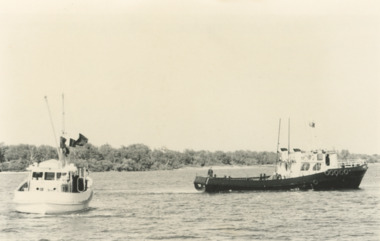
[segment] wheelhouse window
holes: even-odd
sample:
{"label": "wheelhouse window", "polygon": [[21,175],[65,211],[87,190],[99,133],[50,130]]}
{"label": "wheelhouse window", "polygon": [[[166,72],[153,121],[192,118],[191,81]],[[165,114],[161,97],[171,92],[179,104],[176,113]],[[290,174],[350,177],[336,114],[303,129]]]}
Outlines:
{"label": "wheelhouse window", "polygon": [[38,179],[43,177],[43,172],[33,172],[32,177],[32,179],[37,180],[38,180]]}
{"label": "wheelhouse window", "polygon": [[55,173],[53,172],[45,172],[45,180],[54,180],[55,178]]}
{"label": "wheelhouse window", "polygon": [[313,170],[315,171],[319,171],[321,168],[321,163],[317,163],[313,166]]}
{"label": "wheelhouse window", "polygon": [[65,176],[66,178],[67,173],[63,172],[63,173],[58,172],[57,174],[56,172],[56,178],[57,180],[61,179],[62,176],[62,180]]}
{"label": "wheelhouse window", "polygon": [[301,167],[301,171],[305,171],[309,170],[310,166],[310,163],[303,163]]}

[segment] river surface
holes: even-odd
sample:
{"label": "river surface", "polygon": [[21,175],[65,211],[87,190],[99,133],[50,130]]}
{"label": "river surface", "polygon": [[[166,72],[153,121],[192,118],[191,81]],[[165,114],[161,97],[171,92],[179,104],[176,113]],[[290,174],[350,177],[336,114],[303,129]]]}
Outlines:
{"label": "river surface", "polygon": [[[155,240],[322,240],[380,240],[380,165],[371,164],[358,190],[340,191],[291,191],[269,192],[239,192],[210,194],[197,192],[192,184],[196,174],[207,174],[207,168],[188,168],[170,171],[90,173],[94,181],[95,192],[90,209],[84,212],[59,215],[46,215],[26,214],[15,212],[12,205],[13,191],[27,175],[26,173],[0,173],[0,240]],[[266,166],[213,168],[215,174],[235,177],[259,175],[261,173],[271,173],[275,168]]]}

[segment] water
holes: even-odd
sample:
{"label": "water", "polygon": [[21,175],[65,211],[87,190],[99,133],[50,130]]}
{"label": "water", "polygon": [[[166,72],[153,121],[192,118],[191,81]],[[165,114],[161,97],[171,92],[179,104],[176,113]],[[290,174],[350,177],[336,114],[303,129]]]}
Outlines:
{"label": "water", "polygon": [[[192,183],[196,174],[207,174],[207,168],[190,168],[172,171],[91,173],[95,186],[95,195],[90,205],[92,209],[80,213],[59,215],[24,214],[13,211],[12,206],[13,191],[25,177],[26,173],[0,173],[0,240],[182,240],[186,239],[191,240],[380,240],[380,204],[380,165],[370,165],[367,173],[363,180],[359,190],[341,191],[242,192],[210,194],[196,192]],[[258,175],[262,172],[270,173],[274,168],[269,167],[219,168],[213,167],[216,175],[247,176]]]}

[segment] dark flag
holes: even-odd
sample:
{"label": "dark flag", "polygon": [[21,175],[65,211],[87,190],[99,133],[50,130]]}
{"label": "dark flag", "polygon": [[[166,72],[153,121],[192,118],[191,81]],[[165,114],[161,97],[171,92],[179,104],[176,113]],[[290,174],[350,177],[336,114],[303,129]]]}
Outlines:
{"label": "dark flag", "polygon": [[63,154],[67,157],[70,152],[68,147],[66,147],[62,149]]}
{"label": "dark flag", "polygon": [[65,138],[61,136],[60,139],[60,148],[62,148],[62,149],[66,147],[66,143],[65,145],[66,139]]}
{"label": "dark flag", "polygon": [[65,138],[61,136],[60,139],[60,148],[62,149],[62,153],[66,156],[69,156],[67,155],[71,152],[69,152],[69,148],[67,147],[66,146],[65,141],[66,143],[66,139]]}
{"label": "dark flag", "polygon": [[84,136],[81,134],[79,134],[79,136],[78,140],[75,141],[75,145],[78,146],[84,146],[88,141],[88,139]]}
{"label": "dark flag", "polygon": [[75,147],[76,146],[75,142],[77,142],[75,140],[70,138],[70,141],[69,146],[71,147]]}
{"label": "dark flag", "polygon": [[315,122],[310,122],[309,125],[310,127],[315,128]]}

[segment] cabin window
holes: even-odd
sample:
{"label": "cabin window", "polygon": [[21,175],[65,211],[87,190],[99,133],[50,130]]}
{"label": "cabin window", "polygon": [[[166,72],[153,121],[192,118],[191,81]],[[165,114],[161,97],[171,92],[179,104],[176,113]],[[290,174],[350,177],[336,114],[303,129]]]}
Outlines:
{"label": "cabin window", "polygon": [[319,171],[321,168],[321,163],[317,163],[313,166],[313,170],[315,171]]}
{"label": "cabin window", "polygon": [[303,163],[301,167],[301,171],[305,171],[309,170],[310,166],[310,163]]}
{"label": "cabin window", "polygon": [[33,172],[32,177],[32,179],[37,180],[38,180],[38,179],[43,177],[43,172]]}
{"label": "cabin window", "polygon": [[45,172],[45,180],[54,180],[55,178],[55,173],[53,172]]}
{"label": "cabin window", "polygon": [[317,160],[322,161],[323,159],[323,154],[322,153],[318,153],[317,156]]}
{"label": "cabin window", "polygon": [[66,177],[67,173],[63,172],[62,173],[58,172],[57,175],[57,180],[62,179],[60,178],[64,179]]}

